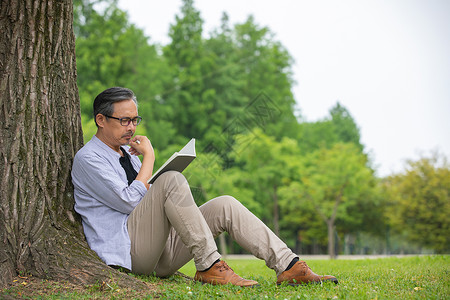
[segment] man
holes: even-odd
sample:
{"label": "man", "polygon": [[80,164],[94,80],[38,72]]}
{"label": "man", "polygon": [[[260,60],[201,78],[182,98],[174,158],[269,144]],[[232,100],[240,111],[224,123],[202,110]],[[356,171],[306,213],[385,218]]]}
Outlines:
{"label": "man", "polygon": [[[264,259],[267,266],[277,271],[277,284],[285,282],[292,285],[314,282],[331,281],[338,283],[334,276],[318,276],[303,262],[262,222],[235,199],[230,196],[222,196],[209,201],[199,208],[195,203],[186,180],[181,173],[172,171],[164,173],[150,187],[147,181],[152,175],[155,157],[151,141],[145,136],[133,135],[142,118],[138,115],[136,98],[132,91],[125,88],[116,87],[105,90],[97,96],[94,102],[94,116],[97,127],[97,134],[75,155],[72,172],[72,177],[75,190],[75,209],[82,217],[83,227],[88,244],[105,263],[113,267],[122,267],[138,274],[153,274],[163,277],[171,275],[193,258],[197,269],[195,280],[205,283],[218,284],[231,284],[248,287],[257,285],[257,281],[240,278],[221,258],[213,239],[226,230],[240,245],[260,259]],[[142,164],[137,155],[143,155]]]}

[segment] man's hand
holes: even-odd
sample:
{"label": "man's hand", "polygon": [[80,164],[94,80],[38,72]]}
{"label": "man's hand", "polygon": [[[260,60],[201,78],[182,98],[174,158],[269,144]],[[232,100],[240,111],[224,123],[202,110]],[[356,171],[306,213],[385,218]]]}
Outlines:
{"label": "man's hand", "polygon": [[138,135],[139,136],[135,136],[132,140],[131,139],[129,144],[131,147],[129,151],[131,155],[142,155],[144,156],[149,155],[154,157],[154,151],[152,145],[150,141],[146,136],[142,136]]}
{"label": "man's hand", "polygon": [[147,181],[151,176],[153,171],[153,167],[155,159],[154,150],[150,141],[147,137],[138,135],[131,140],[129,144],[131,147],[129,151],[131,155],[137,155],[142,154],[143,156],[142,165],[140,170],[136,178],[136,180],[142,181],[148,190],[149,186]]}

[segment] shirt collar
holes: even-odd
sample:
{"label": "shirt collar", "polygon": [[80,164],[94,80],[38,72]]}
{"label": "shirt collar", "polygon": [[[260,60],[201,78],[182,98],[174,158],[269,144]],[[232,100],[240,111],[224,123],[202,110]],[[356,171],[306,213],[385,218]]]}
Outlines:
{"label": "shirt collar", "polygon": [[[95,135],[94,135],[91,140],[92,142],[105,151],[110,155],[114,156],[118,158],[122,157],[120,154],[112,149],[106,144],[102,141]],[[126,151],[128,150],[129,146],[127,145],[122,145],[121,147]]]}

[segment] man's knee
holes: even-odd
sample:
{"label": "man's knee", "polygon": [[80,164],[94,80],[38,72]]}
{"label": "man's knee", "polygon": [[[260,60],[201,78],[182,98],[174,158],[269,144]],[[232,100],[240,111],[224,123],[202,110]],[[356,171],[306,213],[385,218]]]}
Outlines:
{"label": "man's knee", "polygon": [[215,202],[215,205],[219,206],[226,209],[229,208],[233,209],[234,208],[242,208],[243,206],[237,199],[232,196],[228,195],[222,195],[224,196],[220,196],[212,200]]}
{"label": "man's knee", "polygon": [[171,170],[172,171],[167,171],[160,175],[158,179],[165,180],[174,178],[178,178],[179,177],[184,178],[184,175],[177,171]]}
{"label": "man's knee", "polygon": [[186,183],[187,181],[184,175],[181,173],[177,171],[167,171],[165,172],[159,176],[155,182],[155,184],[159,181],[169,183],[173,183],[177,185],[181,185]]}

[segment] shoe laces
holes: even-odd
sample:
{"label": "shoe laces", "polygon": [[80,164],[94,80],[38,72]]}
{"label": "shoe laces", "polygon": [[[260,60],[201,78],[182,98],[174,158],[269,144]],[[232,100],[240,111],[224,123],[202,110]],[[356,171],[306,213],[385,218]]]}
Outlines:
{"label": "shoe laces", "polygon": [[311,270],[312,271],[310,267],[309,267],[305,261],[300,261],[300,264],[305,268],[308,270]]}
{"label": "shoe laces", "polygon": [[225,261],[221,261],[217,263],[217,264],[219,268],[219,272],[221,272],[225,271],[230,270],[234,272],[231,267],[229,267]]}

